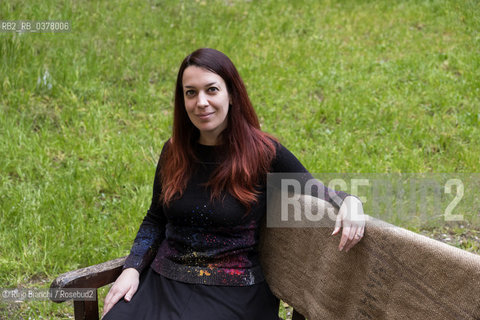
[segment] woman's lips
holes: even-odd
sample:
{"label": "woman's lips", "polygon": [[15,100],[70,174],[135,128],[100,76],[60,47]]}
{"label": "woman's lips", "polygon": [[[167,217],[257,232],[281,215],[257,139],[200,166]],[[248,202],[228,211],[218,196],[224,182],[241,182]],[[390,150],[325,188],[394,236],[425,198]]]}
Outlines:
{"label": "woman's lips", "polygon": [[199,114],[196,116],[203,120],[205,120],[209,118],[210,116],[214,114],[214,112],[210,112],[212,113]]}

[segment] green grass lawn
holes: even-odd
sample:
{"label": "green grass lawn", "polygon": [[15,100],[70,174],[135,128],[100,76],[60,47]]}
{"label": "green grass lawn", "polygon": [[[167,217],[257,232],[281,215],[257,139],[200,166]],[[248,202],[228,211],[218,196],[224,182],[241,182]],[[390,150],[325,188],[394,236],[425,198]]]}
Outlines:
{"label": "green grass lawn", "polygon": [[[201,1],[45,1],[34,5],[15,0],[0,2],[0,20],[70,20],[70,33],[0,33],[0,287],[45,287],[60,273],[128,254],[133,239],[149,204],[155,166],[162,144],[171,135],[173,92],[177,69],[185,55],[200,47],[211,47],[225,52],[237,66],[246,84],[264,130],[277,136],[311,172],[396,173],[480,173],[480,6],[477,1],[359,1],[243,1],[239,0]],[[474,219],[462,223],[437,225],[402,225],[479,254],[480,227]],[[30,302],[21,304],[0,305],[0,319],[68,319],[72,314],[71,304],[56,305],[50,302]],[[477,207],[467,217],[479,217]]]}

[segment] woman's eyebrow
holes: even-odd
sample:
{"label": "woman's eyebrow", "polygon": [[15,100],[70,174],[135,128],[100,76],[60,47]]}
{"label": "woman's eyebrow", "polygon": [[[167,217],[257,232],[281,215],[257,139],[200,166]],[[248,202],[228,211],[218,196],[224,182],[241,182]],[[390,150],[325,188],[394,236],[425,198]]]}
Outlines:
{"label": "woman's eyebrow", "polygon": [[[218,83],[216,82],[212,82],[207,84],[203,87],[208,87],[213,85]],[[186,85],[185,84],[184,88],[195,88],[194,86]]]}

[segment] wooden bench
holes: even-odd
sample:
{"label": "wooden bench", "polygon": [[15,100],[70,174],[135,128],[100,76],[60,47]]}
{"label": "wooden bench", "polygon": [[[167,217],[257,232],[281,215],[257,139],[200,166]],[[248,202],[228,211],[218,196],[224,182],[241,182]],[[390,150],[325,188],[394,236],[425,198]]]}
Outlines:
{"label": "wooden bench", "polygon": [[[310,320],[381,319],[389,318],[418,320],[429,319],[462,319],[475,320],[480,319],[480,256],[470,253],[401,228],[390,225],[378,220],[367,218],[365,237],[348,253],[338,252],[339,236],[330,236],[332,228],[264,228],[261,232],[259,251],[264,274],[273,293],[298,311],[293,312],[293,320],[305,319],[302,314]],[[50,288],[98,288],[115,281],[121,272],[125,257],[60,275],[52,284]],[[75,319],[98,319],[98,301],[74,301]],[[302,196],[302,211],[317,212],[334,208],[323,200]]]}
{"label": "wooden bench", "polygon": [[[127,257],[122,257],[102,263],[62,274],[53,281],[50,288],[55,289],[84,288],[92,288],[97,289],[114,282],[122,272],[122,267],[126,258]],[[99,320],[98,297],[93,301],[84,301],[74,300],[74,316],[75,320]],[[294,310],[292,320],[303,320],[306,318]],[[53,300],[58,303],[66,301],[61,299]]]}

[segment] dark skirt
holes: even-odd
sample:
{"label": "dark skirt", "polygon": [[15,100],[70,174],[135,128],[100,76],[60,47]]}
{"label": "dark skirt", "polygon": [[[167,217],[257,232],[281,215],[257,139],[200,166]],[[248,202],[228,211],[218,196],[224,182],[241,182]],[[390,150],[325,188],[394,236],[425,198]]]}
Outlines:
{"label": "dark skirt", "polygon": [[128,303],[123,298],[101,319],[106,320],[140,319],[156,320],[224,320],[278,320],[279,300],[272,293],[266,281],[250,286],[218,286],[184,283],[167,278],[149,268],[141,274],[138,290]]}

